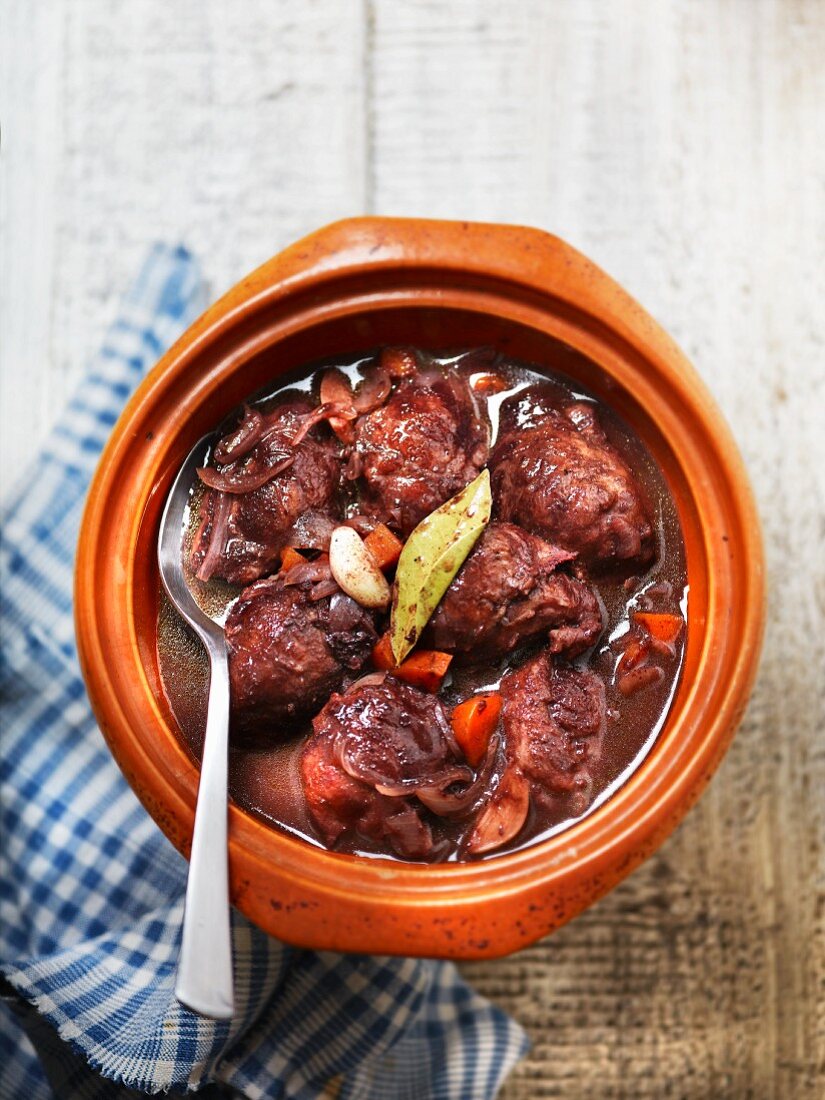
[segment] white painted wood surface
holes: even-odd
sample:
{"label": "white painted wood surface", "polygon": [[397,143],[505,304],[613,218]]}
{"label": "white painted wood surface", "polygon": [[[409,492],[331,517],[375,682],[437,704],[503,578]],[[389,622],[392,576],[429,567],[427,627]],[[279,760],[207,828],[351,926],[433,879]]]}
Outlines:
{"label": "white painted wood surface", "polygon": [[504,1091],[509,1098],[812,1098],[825,1092],[822,995],[825,965],[823,697],[825,313],[825,5],[817,0],[326,0],[0,0],[2,151],[0,155],[0,456],[4,489],[24,466],[82,372],[149,240],[182,240],[199,254],[216,295],[290,240],[336,217],[363,211],[523,222],[550,229],[582,249],[628,288],[676,336],[717,396],[741,444],[761,505],[771,574],[770,624],[759,687],[735,747],[699,807],[657,857],[589,913],[544,943],[507,962],[469,968],[476,982],[529,1026],[535,1048]]}

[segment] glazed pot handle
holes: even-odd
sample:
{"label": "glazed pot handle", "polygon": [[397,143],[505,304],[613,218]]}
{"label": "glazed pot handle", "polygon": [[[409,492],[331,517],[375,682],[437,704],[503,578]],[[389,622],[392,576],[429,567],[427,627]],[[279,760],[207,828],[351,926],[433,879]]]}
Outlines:
{"label": "glazed pot handle", "polygon": [[[683,358],[671,339],[608,274],[561,238],[540,229],[515,225],[369,216],[347,219],[331,223],[283,250],[247,277],[233,292],[233,307],[262,295],[287,296],[306,287],[316,291],[326,282],[359,275],[367,277],[381,271],[433,272],[434,279],[467,278],[520,287],[526,292],[552,298],[555,303],[588,317],[604,331],[605,326],[648,354]],[[220,302],[209,312],[220,318],[227,310],[228,305]]]}
{"label": "glazed pot handle", "polygon": [[346,219],[329,224],[283,250],[243,281],[247,296],[274,286],[291,286],[308,276],[315,283],[327,278],[385,267],[476,273],[546,290],[549,284],[570,296],[585,297],[593,291],[601,292],[607,285],[623,294],[619,286],[575,248],[550,233],[530,227],[496,224],[371,216]]}

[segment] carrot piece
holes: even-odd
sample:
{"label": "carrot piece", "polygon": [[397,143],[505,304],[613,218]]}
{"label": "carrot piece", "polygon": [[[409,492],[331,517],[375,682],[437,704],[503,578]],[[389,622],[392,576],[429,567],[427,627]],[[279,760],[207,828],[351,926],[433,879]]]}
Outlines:
{"label": "carrot piece", "polygon": [[634,612],[633,617],[635,622],[645,630],[652,638],[672,645],[679,637],[684,626],[684,619],[680,615],[646,612]]}
{"label": "carrot piece", "polygon": [[419,650],[404,660],[400,665],[396,664],[392,651],[390,633],[386,632],[375,645],[372,652],[372,661],[377,670],[388,671],[401,680],[429,691],[435,692],[439,690],[443,678],[452,660],[452,655],[434,650]]}
{"label": "carrot piece", "polygon": [[450,720],[456,739],[470,765],[477,768],[486,754],[489,741],[497,725],[502,707],[502,696],[497,693],[487,693],[473,696],[455,707]]}
{"label": "carrot piece", "polygon": [[372,651],[372,660],[377,670],[390,670],[395,668],[396,666],[392,651],[390,632],[386,632],[379,640],[374,647]]}
{"label": "carrot piece", "polygon": [[398,666],[390,670],[393,675],[405,682],[431,692],[438,692],[444,676],[452,660],[452,655],[438,651],[420,650],[409,657]]}
{"label": "carrot piece", "polygon": [[483,395],[492,395],[503,391],[508,388],[509,383],[499,375],[494,373],[483,373],[474,376],[472,380],[472,387],[474,391]]}
{"label": "carrot piece", "polygon": [[396,564],[403,548],[403,544],[391,530],[384,523],[380,523],[364,539],[365,544],[372,554],[380,569],[386,570]]}
{"label": "carrot piece", "polygon": [[307,559],[298,551],[291,547],[286,547],[281,552],[281,572],[287,572],[294,566],[306,562]]}
{"label": "carrot piece", "polygon": [[642,641],[633,639],[629,642],[621,657],[619,665],[622,671],[628,671],[645,663],[649,655],[650,642],[646,640]]}

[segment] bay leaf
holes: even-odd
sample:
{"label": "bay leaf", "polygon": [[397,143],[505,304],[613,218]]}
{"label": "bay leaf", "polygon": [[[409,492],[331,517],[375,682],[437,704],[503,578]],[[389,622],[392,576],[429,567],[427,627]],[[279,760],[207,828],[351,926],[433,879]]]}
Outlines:
{"label": "bay leaf", "polygon": [[405,543],[398,562],[393,593],[391,620],[391,646],[395,662],[399,664],[414,646],[449,585],[490,520],[492,501],[489,472],[485,469],[466,488],[439,507],[418,524]]}

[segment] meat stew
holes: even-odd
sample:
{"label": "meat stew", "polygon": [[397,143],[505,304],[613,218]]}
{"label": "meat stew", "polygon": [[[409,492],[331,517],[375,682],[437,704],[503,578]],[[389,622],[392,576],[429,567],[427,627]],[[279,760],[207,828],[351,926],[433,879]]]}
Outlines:
{"label": "meat stew", "polygon": [[[660,472],[637,436],[606,406],[561,377],[481,348],[447,356],[393,347],[348,361],[310,365],[286,385],[253,398],[231,418],[193,492],[189,568],[203,604],[226,618],[233,703],[230,793],[240,805],[312,843],[371,857],[435,861],[489,858],[560,831],[604,801],[644,759],[662,726],[679,679],[685,636],[687,589],[684,548],[674,503]],[[345,525],[369,551],[390,592],[399,554],[419,524],[488,472],[492,510],[409,654],[399,662],[392,650],[390,607],[365,605],[342,587],[330,553],[334,532]],[[208,674],[199,645],[164,602],[159,623],[159,665],[170,706],[193,753],[200,752]]]}

